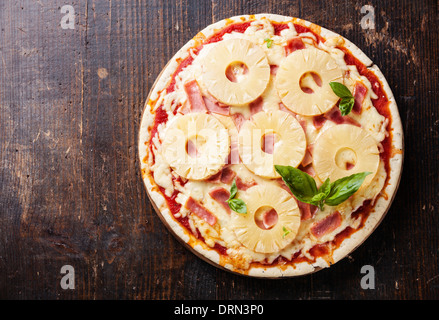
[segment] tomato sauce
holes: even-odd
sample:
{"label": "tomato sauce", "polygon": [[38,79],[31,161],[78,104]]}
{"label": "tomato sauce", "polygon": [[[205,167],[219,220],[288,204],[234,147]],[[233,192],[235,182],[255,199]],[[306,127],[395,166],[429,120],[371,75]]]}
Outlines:
{"label": "tomato sauce", "polygon": [[175,78],[181,71],[192,63],[194,59],[193,58],[190,54],[188,57],[182,60],[181,61],[172,76],[171,79],[170,83],[168,85],[167,90],[166,88],[168,94],[174,91],[175,87]]}
{"label": "tomato sauce", "polygon": [[207,44],[217,42],[222,40],[224,35],[225,34],[229,33],[234,32],[244,33],[251,23],[251,21],[246,21],[248,22],[237,23],[231,24],[223,29],[221,31],[216,33],[207,39],[204,43]]}
{"label": "tomato sauce", "polygon": [[272,22],[272,24],[274,28],[274,34],[278,36],[280,36],[281,31],[288,28],[288,24],[282,23],[280,23]]}

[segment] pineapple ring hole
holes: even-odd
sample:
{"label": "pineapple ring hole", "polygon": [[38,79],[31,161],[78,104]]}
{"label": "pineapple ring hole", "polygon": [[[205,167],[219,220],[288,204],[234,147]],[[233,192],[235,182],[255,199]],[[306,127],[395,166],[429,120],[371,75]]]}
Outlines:
{"label": "pineapple ring hole", "polygon": [[262,151],[269,154],[273,154],[276,143],[279,141],[279,137],[276,133],[272,132],[273,133],[268,133],[263,135],[261,138],[261,147]]}
{"label": "pineapple ring hole", "polygon": [[228,65],[228,66],[225,71],[225,74],[228,80],[232,82],[237,83],[242,82],[246,76],[248,74],[249,70],[248,66],[244,63],[239,61],[235,61]]}
{"label": "pineapple ring hole", "polygon": [[337,166],[341,169],[346,170],[350,170],[354,168],[357,162],[357,157],[356,153],[353,149],[346,147],[345,147],[338,150],[335,156],[335,162]]}
{"label": "pineapple ring hole", "polygon": [[258,227],[264,230],[269,230],[271,229],[277,224],[278,220],[278,214],[274,208],[269,206],[262,206],[255,211],[254,218],[255,222]]}
{"label": "pineapple ring hole", "polygon": [[305,72],[300,78],[299,83],[300,87],[303,92],[308,94],[312,94],[322,87],[322,78],[316,72],[310,71],[309,72]]}
{"label": "pineapple ring hole", "polygon": [[206,139],[203,137],[197,135],[193,137],[188,139],[186,142],[186,152],[190,157],[195,158],[199,156],[200,155],[199,151],[206,142]]}

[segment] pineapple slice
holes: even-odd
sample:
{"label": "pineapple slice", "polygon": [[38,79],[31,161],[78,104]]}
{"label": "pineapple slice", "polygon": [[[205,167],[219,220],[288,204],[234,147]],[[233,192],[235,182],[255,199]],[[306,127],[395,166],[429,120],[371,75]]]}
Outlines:
{"label": "pineapple slice", "polygon": [[368,185],[372,180],[378,170],[380,159],[379,151],[376,140],[365,130],[356,126],[347,124],[336,125],[327,129],[318,136],[313,148],[313,165],[319,179],[323,182],[328,178],[332,181],[357,173],[368,171],[372,173],[366,177],[362,185],[362,188]]}
{"label": "pineapple slice", "polygon": [[230,150],[230,140],[228,132],[224,125],[213,116],[205,113],[190,113],[185,115],[175,117],[170,121],[166,130],[162,144],[162,152],[165,159],[169,164],[180,176],[188,179],[199,180],[206,178],[218,172],[224,165]]}
{"label": "pineapple slice", "polygon": [[328,111],[335,105],[339,98],[333,92],[329,84],[331,82],[343,82],[343,75],[342,71],[333,58],[327,52],[314,48],[310,48],[295,51],[284,59],[277,72],[275,83],[279,96],[286,107],[298,114],[306,116],[312,116],[322,114]]}
{"label": "pineapple slice", "polygon": [[[297,234],[301,221],[300,211],[296,201],[287,191],[277,186],[264,185],[255,186],[250,188],[245,192],[240,192],[239,197],[246,203],[247,209],[247,213],[243,214],[232,212],[231,219],[234,231],[238,239],[245,247],[256,252],[263,253],[269,253],[276,252],[284,248],[294,240]],[[259,220],[264,220],[263,214],[267,215],[267,212],[271,212],[271,222],[266,226],[261,227]]]}
{"label": "pineapple slice", "polygon": [[305,154],[307,145],[305,133],[297,120],[287,112],[278,110],[270,112],[260,112],[255,114],[251,120],[245,122],[240,129],[238,139],[240,156],[244,165],[251,171],[260,176],[267,178],[278,178],[281,176],[274,170],[274,165],[287,165],[297,167],[301,162]]}
{"label": "pineapple slice", "polygon": [[[241,39],[231,39],[222,41],[214,45],[202,62],[203,68],[203,73],[200,79],[211,95],[221,102],[228,105],[241,105],[251,102],[263,93],[270,79],[270,67],[263,49],[247,40]],[[227,74],[232,74],[234,79],[230,80]]]}

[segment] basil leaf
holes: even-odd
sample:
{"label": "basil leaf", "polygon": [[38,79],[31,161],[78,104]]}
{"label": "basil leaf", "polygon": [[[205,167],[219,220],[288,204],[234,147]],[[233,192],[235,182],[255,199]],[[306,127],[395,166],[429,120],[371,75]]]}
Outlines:
{"label": "basil leaf", "polygon": [[336,95],[341,98],[353,98],[353,96],[349,89],[344,85],[342,83],[336,82],[330,82],[329,84],[331,88]]}
{"label": "basil leaf", "polygon": [[355,174],[337,180],[331,184],[331,190],[328,196],[325,200],[326,205],[335,206],[345,201],[358,190],[363,182],[367,175],[371,174],[371,172],[363,172]]}
{"label": "basil leaf", "polygon": [[321,193],[325,194],[325,198],[328,195],[331,189],[331,185],[330,180],[328,177],[323,184],[322,184],[318,190],[319,193]]}
{"label": "basil leaf", "polygon": [[235,199],[236,193],[237,195],[238,189],[236,183],[236,181],[234,180],[230,189],[230,196],[227,202],[231,210],[232,210],[239,213],[247,213],[247,209],[246,205],[244,201],[240,199]]}
{"label": "basil leaf", "polygon": [[350,113],[354,105],[354,98],[342,98],[342,99],[339,104],[339,108],[342,116],[345,116]]}
{"label": "basil leaf", "polygon": [[236,196],[238,189],[236,183],[236,181],[234,180],[230,189],[230,195],[229,200],[234,198]]}
{"label": "basil leaf", "polygon": [[317,206],[318,206],[320,210],[323,210],[324,202],[326,195],[323,193],[319,193],[314,196],[309,203],[312,205]]}
{"label": "basil leaf", "polygon": [[323,210],[324,201],[328,195],[330,191],[331,186],[329,178],[327,178],[323,184],[322,184],[318,190],[317,194],[314,195],[311,200],[310,203],[311,204],[319,207],[320,210]]}
{"label": "basil leaf", "polygon": [[231,199],[227,201],[227,202],[231,210],[232,210],[238,213],[242,213],[246,214],[247,213],[247,209],[246,205],[244,201],[240,199]]}
{"label": "basil leaf", "polygon": [[273,40],[268,38],[264,39],[264,42],[266,42],[267,48],[271,48]]}
{"label": "basil leaf", "polygon": [[275,169],[281,176],[286,185],[287,185],[293,194],[299,201],[307,203],[311,202],[312,198],[317,192],[317,187],[315,181],[311,176],[304,172],[296,168],[289,166],[275,165]]}
{"label": "basil leaf", "polygon": [[310,175],[296,168],[289,166],[275,165],[275,169],[281,176],[283,180],[297,199],[302,202],[318,206],[322,211],[324,204],[335,206],[345,201],[359,189],[367,175],[371,174],[371,172],[363,172],[355,174],[339,179],[332,183],[327,178],[317,191],[315,180]]}
{"label": "basil leaf", "polygon": [[355,99],[349,89],[344,85],[340,83],[336,82],[330,82],[329,84],[331,88],[336,95],[341,98],[341,100],[339,104],[339,108],[343,117],[350,113],[353,107]]}
{"label": "basil leaf", "polygon": [[326,199],[327,195],[323,193],[319,193],[315,195],[314,195],[311,200],[310,203],[311,204],[315,205],[319,205],[320,203],[321,202]]}

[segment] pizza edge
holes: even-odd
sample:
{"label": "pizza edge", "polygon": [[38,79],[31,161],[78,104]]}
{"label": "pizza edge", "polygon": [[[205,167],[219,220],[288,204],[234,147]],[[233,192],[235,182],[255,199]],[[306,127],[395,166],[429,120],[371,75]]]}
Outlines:
{"label": "pizza edge", "polygon": [[[262,14],[252,15],[241,15],[222,20],[208,26],[197,34],[194,38],[189,41],[175,54],[157,77],[150,91],[145,103],[139,130],[138,147],[142,177],[150,202],[161,220],[172,234],[188,249],[205,261],[224,270],[237,274],[254,277],[271,278],[290,277],[303,275],[315,272],[336,263],[351,253],[364,242],[379,225],[388,211],[395,196],[400,180],[404,155],[404,146],[403,129],[396,102],[387,81],[379,68],[355,45],[344,37],[325,28],[302,19],[273,14]],[[390,103],[389,108],[392,120],[388,128],[392,135],[391,156],[389,161],[390,169],[386,184],[381,192],[386,197],[378,196],[373,207],[374,214],[367,218],[363,227],[344,239],[340,246],[333,251],[331,261],[320,257],[314,262],[302,262],[294,265],[280,266],[253,267],[245,272],[235,269],[233,265],[225,263],[218,252],[197,239],[181,225],[174,217],[167,205],[166,200],[155,184],[153,178],[144,172],[147,166],[144,160],[147,155],[145,148],[150,138],[150,127],[154,120],[155,114],[148,108],[148,101],[166,87],[171,76],[178,67],[181,60],[188,56],[188,50],[196,45],[200,38],[206,38],[212,35],[229,24],[263,18],[278,22],[285,22],[290,21],[307,27],[317,34],[324,38],[339,36],[345,41],[344,46],[355,57],[377,76]]]}

